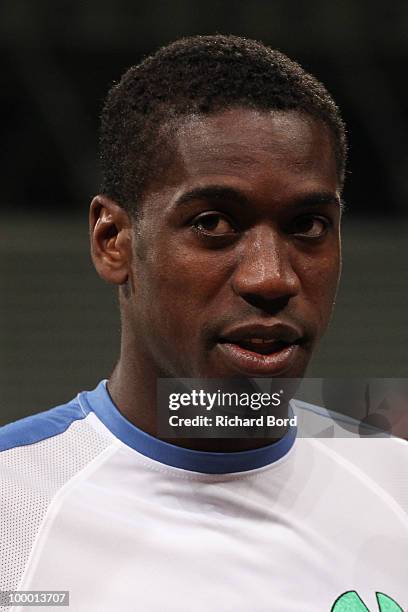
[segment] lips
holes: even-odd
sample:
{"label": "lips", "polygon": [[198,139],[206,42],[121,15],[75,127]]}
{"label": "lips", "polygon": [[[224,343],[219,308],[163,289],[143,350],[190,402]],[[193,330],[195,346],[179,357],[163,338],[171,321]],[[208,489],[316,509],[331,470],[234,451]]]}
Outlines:
{"label": "lips", "polygon": [[238,341],[234,343],[242,348],[256,353],[265,355],[275,353],[288,347],[290,343],[284,341],[268,340],[263,339],[254,337],[247,340]]}
{"label": "lips", "polygon": [[302,332],[293,326],[280,323],[276,323],[272,326],[258,325],[247,325],[228,330],[220,337],[218,347],[223,359],[227,361],[232,368],[241,374],[253,376],[276,376],[283,375],[289,371],[296,361],[304,339]]}

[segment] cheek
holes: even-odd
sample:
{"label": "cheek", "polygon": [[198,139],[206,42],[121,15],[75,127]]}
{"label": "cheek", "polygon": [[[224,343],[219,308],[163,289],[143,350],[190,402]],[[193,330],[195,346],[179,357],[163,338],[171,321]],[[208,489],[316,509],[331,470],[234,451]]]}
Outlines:
{"label": "cheek", "polygon": [[214,251],[210,253],[202,251],[193,254],[182,248],[169,245],[166,249],[160,249],[138,265],[135,271],[136,307],[139,311],[139,316],[147,322],[150,328],[159,329],[162,336],[175,339],[179,345],[187,335],[190,340],[200,328],[200,321],[206,320],[209,305],[225,283],[225,279],[228,275],[223,259],[220,254]]}
{"label": "cheek", "polygon": [[226,254],[216,250],[201,249],[197,247],[193,249],[182,246],[167,249],[152,260],[149,275],[156,292],[160,294],[162,301],[177,299],[182,302],[186,310],[190,307],[201,308],[213,298],[220,290],[228,279],[234,258],[233,253]]}
{"label": "cheek", "polygon": [[337,290],[340,272],[340,252],[336,249],[331,253],[317,259],[315,258],[303,263],[301,273],[303,290],[308,302],[313,305],[314,310],[322,325],[327,324],[332,311]]}

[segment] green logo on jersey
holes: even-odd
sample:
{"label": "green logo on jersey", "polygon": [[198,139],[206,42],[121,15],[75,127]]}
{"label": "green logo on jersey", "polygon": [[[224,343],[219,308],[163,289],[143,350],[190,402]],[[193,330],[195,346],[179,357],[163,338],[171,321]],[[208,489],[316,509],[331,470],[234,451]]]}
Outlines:
{"label": "green logo on jersey", "polygon": [[[370,611],[359,596],[356,591],[349,591],[342,594],[335,602],[330,612],[370,612]],[[379,609],[379,612],[404,612],[402,608],[391,598],[383,593],[376,592],[376,596]]]}

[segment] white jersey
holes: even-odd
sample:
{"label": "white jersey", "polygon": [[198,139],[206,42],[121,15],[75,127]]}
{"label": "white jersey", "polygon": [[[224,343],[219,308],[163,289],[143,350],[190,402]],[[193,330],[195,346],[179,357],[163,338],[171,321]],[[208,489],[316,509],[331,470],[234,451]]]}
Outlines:
{"label": "white jersey", "polygon": [[[394,438],[340,438],[334,439],[296,438],[292,429],[277,443],[255,450],[230,453],[199,452],[171,445],[143,433],[121,415],[110,398],[104,380],[94,391],[81,393],[72,402],[7,426],[0,430],[1,540],[0,588],[4,591],[69,591],[70,612],[329,612],[333,610],[365,611],[366,607],[353,607],[346,602],[361,600],[373,612],[386,598],[392,612],[408,609],[408,443]],[[294,412],[302,413],[308,407],[299,403]],[[9,610],[30,610],[16,605]]]}

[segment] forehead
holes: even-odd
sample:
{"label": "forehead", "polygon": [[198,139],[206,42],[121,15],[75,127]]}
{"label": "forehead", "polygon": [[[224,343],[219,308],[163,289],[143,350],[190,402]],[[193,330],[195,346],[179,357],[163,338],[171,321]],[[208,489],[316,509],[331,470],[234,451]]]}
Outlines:
{"label": "forehead", "polygon": [[337,167],[332,138],[329,128],[322,122],[310,116],[291,111],[263,111],[241,108],[237,108],[210,115],[194,115],[177,120],[171,127],[170,146],[171,150],[171,160],[166,173],[161,171],[154,181],[156,188],[165,184],[175,186],[180,183],[193,182],[209,176],[238,177],[244,180],[273,182],[278,176],[281,183],[289,182],[293,184],[295,180],[322,181],[330,182],[332,190],[337,188]]}
{"label": "forehead", "polygon": [[165,127],[156,154],[156,160],[139,206],[149,218],[162,215],[174,208],[182,195],[198,189],[216,186],[233,190],[254,206],[258,205],[271,211],[278,206],[286,206],[293,202],[312,198],[313,194],[322,193],[330,194],[330,199],[340,201],[341,186],[338,180],[337,167],[332,135],[329,128],[321,121],[310,116],[291,111],[262,111],[245,108],[236,108],[209,115],[193,115],[172,120]]}

